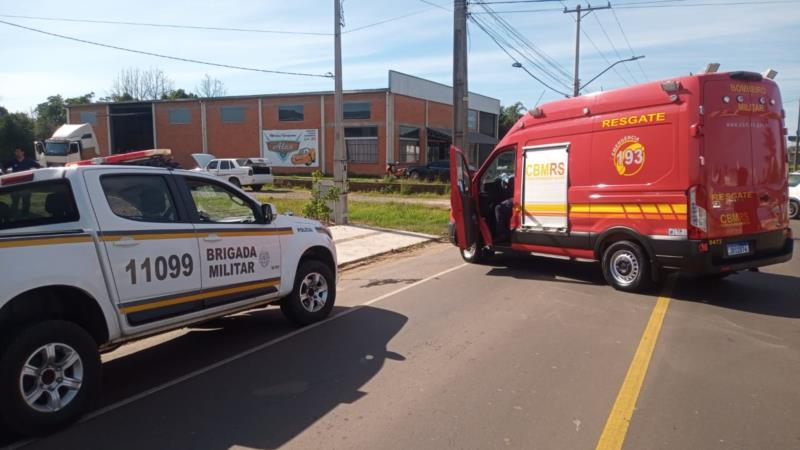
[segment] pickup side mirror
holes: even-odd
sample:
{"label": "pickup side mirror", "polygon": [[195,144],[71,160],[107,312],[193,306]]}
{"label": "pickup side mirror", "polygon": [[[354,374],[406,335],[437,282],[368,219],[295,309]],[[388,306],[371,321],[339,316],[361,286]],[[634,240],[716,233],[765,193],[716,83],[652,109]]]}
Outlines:
{"label": "pickup side mirror", "polygon": [[265,223],[269,224],[273,222],[277,214],[275,207],[272,204],[266,203],[261,205],[262,217]]}

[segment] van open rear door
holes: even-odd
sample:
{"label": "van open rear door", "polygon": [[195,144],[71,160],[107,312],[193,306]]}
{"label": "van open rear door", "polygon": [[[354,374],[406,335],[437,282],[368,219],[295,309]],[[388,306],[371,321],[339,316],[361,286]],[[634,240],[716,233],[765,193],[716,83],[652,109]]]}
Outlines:
{"label": "van open rear door", "polygon": [[[786,227],[786,205],[785,195],[787,175],[782,131],[781,100],[777,86],[754,73],[734,72],[727,78],[715,78],[705,81],[703,100],[705,129],[704,134],[705,195],[708,214],[708,238],[721,238],[767,232]],[[725,257],[749,254],[756,250],[742,240],[741,245],[730,244],[725,251]]]}
{"label": "van open rear door", "polygon": [[455,224],[457,246],[462,250],[470,248],[477,243],[477,226],[474,211],[476,198],[472,188],[472,175],[464,153],[455,146],[450,146],[449,173],[451,185],[451,209]]}

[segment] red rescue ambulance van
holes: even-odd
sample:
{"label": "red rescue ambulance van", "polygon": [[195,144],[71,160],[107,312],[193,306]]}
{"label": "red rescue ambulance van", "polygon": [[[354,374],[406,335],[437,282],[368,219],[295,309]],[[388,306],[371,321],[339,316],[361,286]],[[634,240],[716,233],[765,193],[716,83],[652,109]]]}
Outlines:
{"label": "red rescue ambulance van", "polygon": [[451,236],[467,262],[477,262],[495,250],[508,250],[601,262],[605,280],[619,290],[636,291],[662,279],[665,271],[680,271],[719,276],[790,260],[794,248],[788,217],[788,194],[784,118],[778,85],[755,72],[700,74],[552,102],[529,111],[511,129],[477,171],[472,173],[462,151],[451,147],[450,164],[452,217]]}

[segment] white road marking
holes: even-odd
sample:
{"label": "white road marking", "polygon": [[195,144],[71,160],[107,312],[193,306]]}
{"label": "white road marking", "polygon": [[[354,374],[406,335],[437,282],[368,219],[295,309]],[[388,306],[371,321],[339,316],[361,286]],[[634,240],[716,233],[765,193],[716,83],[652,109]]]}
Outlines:
{"label": "white road marking", "polygon": [[[150,389],[128,398],[99,409],[83,417],[78,423],[84,423],[145,398],[186,381],[197,377],[218,368],[284,341],[322,325],[345,316],[362,308],[371,305],[412,288],[469,265],[467,262],[458,266],[452,267],[411,284],[382,295],[359,305],[354,306],[322,321],[306,326],[230,357]],[[35,442],[35,440],[28,440],[5,447],[0,450],[15,450]]]}

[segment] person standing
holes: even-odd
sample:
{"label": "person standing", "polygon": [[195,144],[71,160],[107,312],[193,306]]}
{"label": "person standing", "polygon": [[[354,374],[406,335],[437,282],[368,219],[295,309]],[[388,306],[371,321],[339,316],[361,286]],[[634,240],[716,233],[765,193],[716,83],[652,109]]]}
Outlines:
{"label": "person standing", "polygon": [[[42,167],[36,161],[30,158],[26,157],[22,148],[16,147],[14,153],[14,159],[5,165],[4,169],[10,168],[13,173],[21,172]],[[21,192],[12,192],[11,197],[12,203],[11,210],[20,216],[28,216],[30,209],[31,192],[22,190]],[[22,208],[19,210],[20,202],[22,203]]]}

